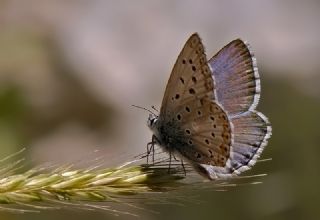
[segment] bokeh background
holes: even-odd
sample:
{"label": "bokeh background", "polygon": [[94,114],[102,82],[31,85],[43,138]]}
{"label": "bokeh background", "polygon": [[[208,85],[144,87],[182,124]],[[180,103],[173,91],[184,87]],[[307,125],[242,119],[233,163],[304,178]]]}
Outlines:
{"label": "bokeh background", "polygon": [[[218,192],[198,189],[192,192],[202,203],[187,202],[182,206],[169,204],[150,206],[161,214],[139,212],[141,219],[320,219],[320,167],[319,163],[320,147],[319,121],[320,103],[320,40],[320,2],[316,0],[300,1],[296,0],[284,1],[273,0],[263,1],[213,1],[209,0],[161,1],[138,0],[100,1],[0,0],[0,157],[5,156],[26,147],[29,166],[50,162],[64,163],[75,161],[97,149],[109,159],[109,164],[118,164],[130,160],[132,156],[145,150],[146,143],[150,140],[151,134],[146,125],[147,113],[130,107],[134,104],[148,107],[152,105],[159,107],[167,80],[178,53],[191,33],[198,32],[202,38],[209,58],[232,39],[240,37],[249,41],[256,55],[262,81],[262,97],[258,109],[268,116],[273,126],[273,135],[262,158],[272,158],[272,162],[260,163],[247,174],[267,173],[260,185],[238,187],[226,192]],[[115,218],[106,212],[67,211],[45,211],[40,214],[28,214],[20,215],[0,212],[0,220],[34,219],[127,219],[128,215]]]}

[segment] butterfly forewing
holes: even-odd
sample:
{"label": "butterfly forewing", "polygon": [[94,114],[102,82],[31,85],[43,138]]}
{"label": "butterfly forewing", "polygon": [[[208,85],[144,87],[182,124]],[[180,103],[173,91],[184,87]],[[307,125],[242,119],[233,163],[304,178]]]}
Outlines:
{"label": "butterfly forewing", "polygon": [[200,37],[195,33],[188,39],[184,47],[178,57],[176,62],[174,66],[166,88],[164,96],[160,113],[160,117],[165,117],[172,112],[173,109],[180,104],[182,104],[191,100],[196,100],[195,97],[198,99],[203,98],[214,99],[214,83],[212,79],[211,72],[207,63],[207,59],[205,53]]}
{"label": "butterfly forewing", "polygon": [[224,166],[229,156],[232,137],[231,127],[227,115],[218,103],[215,103],[214,87],[214,83],[211,72],[207,63],[204,48],[198,35],[194,33],[186,43],[175,64],[166,88],[159,117],[158,129],[165,140],[168,149],[172,149],[179,153],[191,162],[208,164],[216,166]]}
{"label": "butterfly forewing", "polygon": [[260,97],[260,79],[257,68],[256,60],[248,44],[239,39],[238,39],[231,42],[222,49],[213,57],[209,60],[209,64],[216,82],[216,94],[219,102],[230,116],[243,113],[244,112],[255,109]]}

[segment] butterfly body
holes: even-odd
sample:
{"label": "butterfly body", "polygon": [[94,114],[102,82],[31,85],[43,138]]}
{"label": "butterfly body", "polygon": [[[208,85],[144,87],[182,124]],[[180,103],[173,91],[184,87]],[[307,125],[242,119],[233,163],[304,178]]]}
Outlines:
{"label": "butterfly body", "polygon": [[197,34],[193,34],[188,40],[177,59],[167,85],[159,116],[149,115],[148,124],[153,133],[153,142],[171,154],[175,154],[186,160],[202,175],[210,179],[232,176],[244,171],[254,164],[271,134],[271,126],[265,116],[255,111],[256,106],[259,99],[260,83],[250,52],[245,44],[236,41],[227,46],[208,62],[205,53],[201,40]]}
{"label": "butterfly body", "polygon": [[160,121],[158,120],[154,122],[154,128],[151,130],[154,130],[154,136],[153,138],[158,145],[162,146],[165,150],[169,152],[173,152],[182,148],[186,146],[187,146],[187,139],[179,126],[174,120],[163,123],[159,123]]}

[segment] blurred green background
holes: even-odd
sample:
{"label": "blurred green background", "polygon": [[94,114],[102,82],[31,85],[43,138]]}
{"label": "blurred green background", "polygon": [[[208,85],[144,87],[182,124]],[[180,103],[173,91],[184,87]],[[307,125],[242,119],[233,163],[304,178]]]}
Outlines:
{"label": "blurred green background", "polygon": [[[97,149],[110,158],[108,165],[123,163],[144,150],[151,134],[146,125],[147,114],[132,108],[131,104],[159,107],[165,86],[174,62],[184,43],[191,33],[198,32],[202,38],[209,57],[233,39],[240,37],[249,41],[256,55],[262,82],[262,96],[258,109],[268,116],[273,126],[273,134],[262,158],[272,158],[272,161],[257,164],[248,174],[268,173],[262,180],[263,184],[238,187],[225,192],[204,189],[194,190],[185,194],[197,196],[199,203],[186,200],[184,206],[172,205],[153,205],[148,207],[161,213],[157,215],[138,210],[142,219],[320,219],[320,174],[319,157],[320,67],[319,14],[320,2],[315,0],[303,1],[247,1],[208,1],[150,1],[146,0],[132,1],[52,1],[48,0],[12,1],[0,0],[0,159],[27,146],[28,167],[47,162],[65,163],[74,161]],[[108,212],[64,211],[44,211],[39,214],[26,214],[22,215],[0,212],[0,220],[33,219],[127,219],[128,216],[113,217]]]}

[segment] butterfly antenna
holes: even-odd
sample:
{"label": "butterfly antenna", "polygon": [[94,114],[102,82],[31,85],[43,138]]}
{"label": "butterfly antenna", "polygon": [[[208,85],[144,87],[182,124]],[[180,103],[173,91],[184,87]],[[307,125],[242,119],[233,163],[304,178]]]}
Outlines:
{"label": "butterfly antenna", "polygon": [[156,107],[152,105],[151,108],[157,112],[159,113],[159,112],[156,108]]}
{"label": "butterfly antenna", "polygon": [[132,106],[137,108],[142,109],[149,112],[150,113],[154,115],[157,115],[149,109],[147,109],[147,108],[135,105],[132,105]]}

